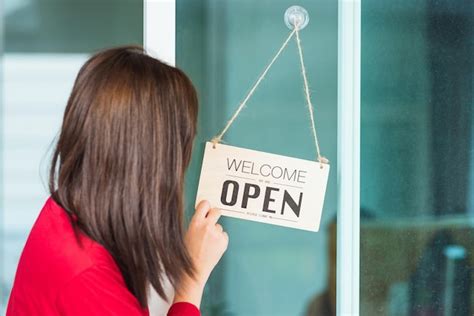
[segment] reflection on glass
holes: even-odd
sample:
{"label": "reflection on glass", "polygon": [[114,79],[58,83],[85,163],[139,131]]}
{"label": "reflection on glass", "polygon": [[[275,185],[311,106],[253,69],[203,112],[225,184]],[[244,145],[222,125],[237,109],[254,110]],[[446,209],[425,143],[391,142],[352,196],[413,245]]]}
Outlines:
{"label": "reflection on glass", "polygon": [[336,249],[337,241],[337,222],[335,217],[328,225],[327,233],[328,235],[327,250],[328,263],[327,284],[324,291],[314,296],[310,301],[307,307],[305,315],[307,316],[326,315],[330,316],[332,315],[336,315],[336,269],[337,247]]}
{"label": "reflection on glass", "polygon": [[[230,236],[229,248],[210,281],[202,306],[204,315],[267,316],[307,315],[308,310],[314,315],[322,315],[313,309],[313,301],[334,291],[334,286],[329,286],[335,275],[334,247],[327,247],[335,227],[332,223],[336,213],[337,83],[337,1],[329,0],[314,1],[306,0],[297,3],[308,10],[310,21],[301,34],[308,76],[313,96],[316,123],[323,153],[332,162],[320,233],[312,233],[235,219],[223,219],[223,224]],[[283,18],[285,10],[295,3],[284,0],[261,1],[247,0],[210,1],[177,0],[177,65],[190,74],[200,93],[200,126],[192,163],[188,173],[187,194],[188,210],[192,209],[199,174],[204,142],[210,140],[224,125],[289,33]],[[296,44],[292,41],[273,66],[263,82],[227,133],[224,140],[228,144],[311,160],[315,158],[315,148],[312,142],[310,124],[304,98]],[[327,300],[333,305],[333,298]]]}
{"label": "reflection on glass", "polygon": [[1,180],[4,186],[0,219],[0,251],[0,314],[3,314],[15,272],[19,256],[30,229],[48,195],[44,182],[47,178],[45,172],[49,162],[48,150],[52,140],[58,131],[68,96],[74,79],[80,67],[87,58],[87,54],[102,48],[124,44],[142,44],[142,18],[143,6],[141,1],[121,0],[108,1],[20,0],[4,1],[4,8],[1,12],[4,25],[4,51],[1,51],[2,101],[2,147],[3,171]]}
{"label": "reflection on glass", "polygon": [[474,7],[471,0],[382,1],[368,0],[362,2],[362,61],[361,197],[361,206],[374,217],[370,221],[361,217],[361,315],[419,316],[424,315],[471,315],[474,311],[473,271],[474,263],[474,148],[473,73]]}

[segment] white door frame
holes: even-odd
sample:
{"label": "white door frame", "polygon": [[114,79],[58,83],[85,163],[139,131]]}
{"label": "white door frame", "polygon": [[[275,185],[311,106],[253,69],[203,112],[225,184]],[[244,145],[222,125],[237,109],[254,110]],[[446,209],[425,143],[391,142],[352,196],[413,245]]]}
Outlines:
{"label": "white door frame", "polygon": [[176,0],[144,0],[144,14],[143,18],[144,28],[143,32],[144,36],[144,47],[148,54],[157,58],[175,67],[176,59]]}
{"label": "white door frame", "polygon": [[[337,316],[359,315],[360,253],[360,42],[361,0],[338,0],[338,129],[338,162],[337,179],[338,193],[337,248]],[[148,53],[172,65],[176,64],[176,0],[144,0],[144,47]]]}
{"label": "white door frame", "polygon": [[359,315],[360,261],[360,74],[361,0],[339,0],[338,11],[338,142],[338,166],[337,175],[338,197],[337,239],[337,314],[342,316]]}

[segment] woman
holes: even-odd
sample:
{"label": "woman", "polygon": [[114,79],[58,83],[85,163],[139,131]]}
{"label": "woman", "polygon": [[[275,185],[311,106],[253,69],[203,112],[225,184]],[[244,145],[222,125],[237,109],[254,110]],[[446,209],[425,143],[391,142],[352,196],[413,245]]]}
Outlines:
{"label": "woman", "polygon": [[[183,72],[146,55],[139,47],[121,47],[100,52],[87,61],[78,74],[65,111],[62,127],[52,161],[50,176],[50,196],[33,227],[21,256],[7,310],[7,315],[148,315],[148,301],[150,284],[163,299],[173,300],[168,315],[199,315],[199,307],[204,286],[211,272],[227,248],[228,236],[217,222],[221,214],[205,201],[198,204],[187,233],[183,233],[183,196],[184,174],[190,160],[197,119],[197,97],[193,85]],[[176,291],[174,297],[166,297],[164,286],[168,280]]]}

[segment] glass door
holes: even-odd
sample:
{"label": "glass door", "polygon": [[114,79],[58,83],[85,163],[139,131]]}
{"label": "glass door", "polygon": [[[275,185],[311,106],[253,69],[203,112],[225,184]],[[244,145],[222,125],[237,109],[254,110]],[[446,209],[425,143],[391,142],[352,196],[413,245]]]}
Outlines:
{"label": "glass door", "polygon": [[361,277],[360,310],[361,315],[419,316],[424,315],[473,315],[474,311],[474,163],[474,110],[473,72],[474,6],[471,0],[413,1],[391,1],[363,0],[362,4],[361,157],[361,197],[360,273]]}
{"label": "glass door", "polygon": [[[322,149],[332,163],[320,233],[313,233],[224,217],[223,226],[229,231],[230,243],[228,251],[211,278],[202,307],[204,315],[334,315],[335,311],[337,180],[337,110],[338,2],[331,0],[319,1],[301,1],[297,4],[306,8],[310,16],[310,23],[301,33],[314,105],[316,122]],[[197,86],[200,96],[200,126],[192,164],[188,174],[188,211],[192,211],[205,141],[210,140],[223,126],[290,32],[282,20],[285,10],[295,3],[286,0],[256,1],[249,0],[207,1],[177,0],[176,5],[176,65],[187,72]],[[277,61],[225,137],[225,142],[232,145],[312,160],[315,154],[304,96],[296,44],[293,40]]]}

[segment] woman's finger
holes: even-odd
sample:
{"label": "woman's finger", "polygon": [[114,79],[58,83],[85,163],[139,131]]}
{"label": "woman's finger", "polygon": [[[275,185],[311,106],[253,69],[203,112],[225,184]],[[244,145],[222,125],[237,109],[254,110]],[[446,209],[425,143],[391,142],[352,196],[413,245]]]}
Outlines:
{"label": "woman's finger", "polygon": [[208,211],[210,212],[207,213],[207,217],[206,217],[212,224],[216,224],[219,219],[221,215],[221,211],[218,209],[214,208]]}
{"label": "woman's finger", "polygon": [[225,238],[227,245],[229,241],[229,237],[227,232],[223,231],[224,238],[224,240]]}
{"label": "woman's finger", "polygon": [[201,200],[196,207],[195,216],[202,219],[205,218],[208,213],[210,209],[210,203],[206,200]]}

